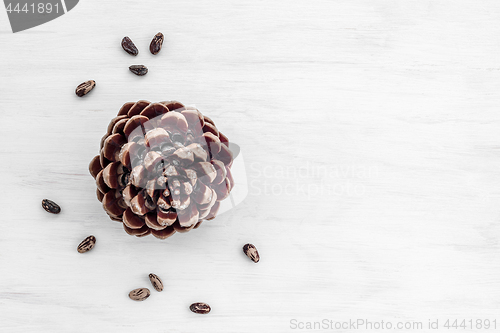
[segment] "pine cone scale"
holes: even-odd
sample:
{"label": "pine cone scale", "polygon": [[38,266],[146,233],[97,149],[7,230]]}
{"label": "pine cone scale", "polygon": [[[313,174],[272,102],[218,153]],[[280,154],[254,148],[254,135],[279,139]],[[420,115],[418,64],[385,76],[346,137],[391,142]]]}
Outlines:
{"label": "pine cone scale", "polygon": [[128,207],[123,214],[123,222],[128,228],[133,229],[139,229],[143,227],[145,223],[145,221],[138,216],[139,215],[134,214],[130,208],[131,207]]}
{"label": "pine cone scale", "polygon": [[165,239],[171,236],[176,233],[176,230],[171,226],[169,226],[164,229],[160,230],[150,229],[152,234],[157,238],[161,239]]}

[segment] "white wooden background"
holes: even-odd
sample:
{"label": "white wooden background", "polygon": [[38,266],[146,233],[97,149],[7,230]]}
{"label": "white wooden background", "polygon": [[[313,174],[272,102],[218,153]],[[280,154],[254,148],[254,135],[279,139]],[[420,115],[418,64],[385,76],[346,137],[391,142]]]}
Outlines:
{"label": "white wooden background", "polygon": [[[108,1],[82,0],[71,12],[47,24],[12,35],[5,12],[0,10],[1,219],[0,238],[0,332],[294,332],[291,320],[302,322],[328,320],[417,321],[439,320],[441,326],[448,319],[495,319],[500,330],[500,205],[500,3],[496,1],[368,1],[254,0],[224,1],[178,0]],[[127,235],[119,224],[108,219],[95,196],[95,185],[87,169],[108,123],[124,102],[141,99],[155,101],[174,99],[200,107],[230,139],[241,146],[248,175],[249,195],[241,205],[187,234],[178,234],[163,242],[152,237],[137,238]],[[162,277],[167,287],[144,302],[131,302],[127,292],[138,287],[151,287],[146,275],[152,271]],[[76,253],[76,245],[90,233],[98,237],[95,249],[84,255]],[[149,41],[159,30],[165,34],[164,49],[155,57],[148,52]],[[94,91],[83,99],[75,97],[74,87],[90,78],[98,83]],[[255,265],[240,250],[247,241],[258,246],[263,260]],[[57,216],[47,214],[39,205],[44,197],[60,203],[64,212]],[[135,59],[120,48],[121,37],[129,35],[141,51]],[[214,308],[209,316],[191,314],[188,305],[197,301],[207,302]],[[143,78],[127,71],[130,64],[145,64],[151,71]]]}

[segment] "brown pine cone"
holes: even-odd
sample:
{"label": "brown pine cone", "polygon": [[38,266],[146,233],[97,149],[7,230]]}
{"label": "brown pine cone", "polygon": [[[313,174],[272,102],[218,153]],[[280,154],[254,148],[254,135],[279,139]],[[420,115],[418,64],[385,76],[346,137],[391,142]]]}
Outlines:
{"label": "brown pine cone", "polygon": [[100,154],[93,158],[89,166],[90,173],[96,179],[97,189],[97,197],[112,220],[123,222],[124,229],[128,234],[142,237],[151,233],[156,237],[162,239],[168,238],[176,232],[186,232],[198,227],[202,221],[215,218],[221,201],[228,197],[234,183],[230,170],[233,160],[227,137],[218,131],[213,121],[199,112],[196,108],[187,106],[175,101],[171,101],[156,103],[143,100],[124,104],[116,117],[111,120],[106,135],[102,138]]}

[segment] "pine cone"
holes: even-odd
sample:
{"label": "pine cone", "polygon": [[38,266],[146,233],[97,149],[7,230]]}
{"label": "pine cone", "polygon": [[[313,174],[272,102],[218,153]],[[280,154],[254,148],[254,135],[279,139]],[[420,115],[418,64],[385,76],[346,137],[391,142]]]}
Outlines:
{"label": "pine cone", "polygon": [[175,101],[155,103],[142,100],[124,104],[116,117],[111,120],[106,135],[101,139],[100,152],[90,163],[89,169],[97,184],[97,196],[104,209],[112,220],[123,222],[123,227],[128,234],[140,237],[151,234],[160,239],[168,238],[176,232],[186,232],[198,227],[202,221],[215,218],[221,201],[228,197],[234,183],[230,170],[233,160],[227,137],[218,131],[213,121],[199,112],[196,108],[187,106]]}

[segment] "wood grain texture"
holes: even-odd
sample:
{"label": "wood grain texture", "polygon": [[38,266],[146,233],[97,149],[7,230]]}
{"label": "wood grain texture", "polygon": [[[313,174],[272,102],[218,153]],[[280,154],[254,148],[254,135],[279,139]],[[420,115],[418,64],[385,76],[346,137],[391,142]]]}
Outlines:
{"label": "wood grain texture", "polygon": [[[252,1],[116,1],[82,0],[71,12],[54,21],[24,32],[11,34],[6,13],[0,10],[0,87],[2,203],[0,242],[0,332],[29,332],[291,332],[290,320],[306,321],[364,319],[387,322],[459,319],[496,319],[500,327],[499,237],[500,161],[500,4],[496,1]],[[248,172],[250,194],[240,206],[188,233],[174,236],[163,242],[152,237],[136,238],[127,235],[119,224],[108,219],[95,196],[95,185],[87,169],[109,121],[124,102],[141,99],[156,101],[175,99],[201,108],[233,142],[240,144]],[[166,289],[137,304],[128,298],[129,290],[149,286],[148,273],[161,275]],[[74,248],[90,233],[98,239],[93,251],[81,256]],[[166,35],[162,51],[155,57],[147,50],[152,37],[160,31]],[[73,92],[80,82],[95,79],[97,87],[82,99]],[[60,215],[47,214],[39,205],[43,198],[52,199],[63,207]],[[262,259],[256,265],[240,249],[246,243],[256,244]],[[193,302],[207,302],[212,308],[210,315],[198,316],[188,310]],[[128,35],[140,50],[136,58],[125,53],[119,44]],[[145,64],[150,70],[144,78],[133,75],[127,68],[134,64]]]}

